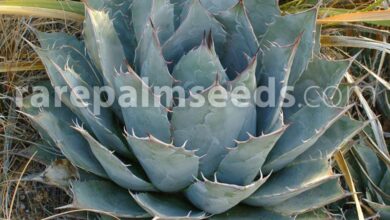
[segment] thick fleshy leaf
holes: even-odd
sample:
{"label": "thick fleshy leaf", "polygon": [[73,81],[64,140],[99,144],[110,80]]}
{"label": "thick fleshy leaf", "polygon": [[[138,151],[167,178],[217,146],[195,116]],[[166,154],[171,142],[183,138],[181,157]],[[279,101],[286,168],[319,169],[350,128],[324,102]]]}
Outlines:
{"label": "thick fleshy leaf", "polygon": [[105,147],[97,141],[85,130],[81,128],[75,128],[88,142],[91,149],[93,153],[104,169],[111,180],[118,184],[120,186],[126,189],[141,191],[153,191],[154,187],[149,183],[142,178],[137,176],[133,171],[127,167],[123,162]]}
{"label": "thick fleshy leaf", "polygon": [[133,1],[132,6],[132,19],[135,32],[138,42],[142,41],[142,36],[144,33],[145,26],[149,23],[150,18],[158,31],[159,40],[163,43],[174,33],[174,5],[168,0],[147,0],[145,1]]}
{"label": "thick fleshy leaf", "polygon": [[291,216],[302,213],[314,210],[341,199],[347,196],[340,184],[338,179],[334,179],[336,180],[331,180],[317,187],[290,199],[289,199],[284,202],[270,208],[270,210],[287,216]]}
{"label": "thick fleshy leaf", "polygon": [[[235,145],[234,141],[239,135],[243,125],[244,119],[247,115],[246,108],[239,107],[234,104],[235,98],[221,86],[217,84],[200,94],[194,94],[185,101],[184,107],[174,107],[171,122],[174,129],[173,135],[173,139],[176,146],[180,146],[187,142],[186,148],[190,150],[197,150],[196,155],[201,156],[200,165],[200,171],[207,177],[213,175],[222,159],[228,152],[227,148]],[[218,96],[218,101],[214,99]],[[227,94],[221,96],[220,94]]]}
{"label": "thick fleshy leaf", "polygon": [[[50,105],[46,108],[38,110],[38,109],[31,105],[31,96],[24,100],[23,110],[25,113],[33,122],[38,131],[48,136],[56,145],[61,151],[67,159],[71,161],[76,166],[89,172],[91,172],[99,176],[105,177],[106,175],[104,170],[96,159],[88,146],[88,143],[75,130],[71,128],[73,122],[77,121],[77,117],[70,110],[65,107],[54,107]],[[47,103],[53,105],[54,97],[50,97],[51,102]]]}
{"label": "thick fleshy leaf", "polygon": [[247,206],[241,205],[239,205],[224,213],[210,217],[212,218],[209,219],[214,220],[251,220],[258,219],[277,220],[291,220],[295,219],[293,217],[289,217],[283,216],[279,214],[256,207]]}
{"label": "thick fleshy leaf", "polygon": [[313,50],[314,44],[317,12],[317,8],[314,8],[307,11],[296,14],[294,14],[278,17],[275,20],[275,21],[268,29],[261,41],[260,44],[263,44],[263,42],[271,42],[275,44],[282,45],[286,45],[293,44],[296,38],[301,35],[301,39],[294,60],[288,82],[288,85],[293,85],[307,67],[308,64],[312,58],[313,54]]}
{"label": "thick fleshy leaf", "polygon": [[128,193],[125,189],[121,188],[110,182],[104,181],[91,181],[81,182],[77,181],[72,183],[73,203],[69,205],[61,208],[84,209],[88,209],[93,210],[96,212],[107,213],[114,216],[126,218],[146,218],[151,216],[141,208]]}
{"label": "thick fleshy leaf", "polygon": [[111,20],[107,12],[96,10],[86,7],[86,17],[84,25],[85,33],[85,39],[88,50],[96,65],[101,69],[105,83],[113,88],[114,88],[114,77],[116,72],[120,72],[121,70],[126,68],[125,64],[126,58],[123,47],[120,40],[118,35],[114,27],[113,20]]}
{"label": "thick fleshy leaf", "polygon": [[134,133],[133,136],[128,136],[128,141],[132,148],[134,153],[144,169],[147,175],[155,187],[164,192],[174,192],[179,191],[191,184],[198,173],[199,161],[199,157],[196,156],[194,152],[185,150],[185,146],[181,147],[176,147],[172,145],[164,143],[151,136],[148,138],[139,138],[134,136]]}
{"label": "thick fleshy leaf", "polygon": [[310,160],[292,164],[280,171],[272,175],[266,183],[258,190],[243,202],[250,205],[267,207],[268,206],[274,206],[286,200],[296,196],[320,185],[323,183],[335,178],[338,176],[334,176],[327,158],[324,159]]}
{"label": "thick fleshy leaf", "polygon": [[170,142],[171,137],[170,130],[170,124],[168,120],[167,111],[161,104],[159,97],[155,96],[151,90],[134,71],[129,68],[129,72],[118,74],[115,78],[115,86],[121,90],[116,92],[121,95],[120,96],[119,102],[122,108],[123,117],[128,131],[134,130],[135,134],[141,137],[145,137],[150,134],[164,142]]}
{"label": "thick fleshy leaf", "polygon": [[200,44],[202,40],[205,31],[211,31],[214,39],[216,43],[216,48],[217,52],[222,50],[222,45],[225,41],[225,36],[226,34],[222,27],[205,8],[201,5],[200,0],[192,0],[192,3],[189,9],[187,16],[171,38],[166,41],[163,47],[163,53],[165,58],[169,61],[176,63],[184,54]]}
{"label": "thick fleshy leaf", "polygon": [[238,185],[246,185],[251,183],[255,178],[258,174],[267,157],[268,154],[285,130],[285,128],[283,128],[278,131],[270,134],[258,137],[250,137],[250,139],[244,142],[238,142],[237,147],[230,149],[229,152],[220,164],[216,174],[219,181],[226,183]]}
{"label": "thick fleshy leaf", "polygon": [[189,11],[190,5],[191,7],[192,0],[170,0],[171,4],[175,5],[174,6],[174,16],[175,30],[179,27],[181,23],[185,18],[187,15]]}
{"label": "thick fleshy leaf", "polygon": [[[221,57],[221,61],[224,67],[227,68],[227,72],[230,78],[232,79],[236,77],[237,73],[241,73],[248,65],[248,61],[247,56],[251,57],[255,56],[258,50],[259,45],[250,22],[247,16],[244,6],[242,1],[235,6],[227,11],[221,13],[216,16],[217,20],[222,23],[227,33],[227,37],[226,42],[224,46],[224,50]],[[227,6],[226,1],[217,1],[222,3]]]}
{"label": "thick fleshy leaf", "polygon": [[260,60],[256,76],[260,88],[267,88],[271,90],[266,93],[261,90],[256,95],[256,99],[259,107],[258,110],[258,126],[260,132],[269,133],[278,129],[283,125],[280,116],[287,90],[285,90],[289,78],[295,55],[296,55],[298,47],[301,38],[299,35],[294,44],[281,46],[269,41],[261,41],[258,59]]}
{"label": "thick fleshy leaf", "polygon": [[[136,70],[140,75],[144,79],[148,79],[148,86],[164,87],[171,88],[173,84],[173,79],[168,69],[167,64],[162,54],[160,43],[157,36],[157,31],[153,28],[152,23],[148,22],[145,26],[144,32],[136,50],[136,54],[135,61]],[[162,102],[167,106],[171,103],[171,100],[167,99]]]}
{"label": "thick fleshy leaf", "polygon": [[[251,104],[247,107],[248,114],[244,120],[245,120],[239,136],[237,139],[239,141],[245,141],[249,139],[250,135],[255,136],[257,131],[257,115],[256,106],[253,98],[257,87],[256,74],[257,62],[257,58],[256,56],[250,60],[249,58],[249,64],[247,67],[235,80],[228,82],[227,87],[229,88],[231,87],[233,91],[237,89],[237,95],[243,95],[243,104],[246,100],[246,103]],[[249,90],[249,97],[245,97],[245,92]]]}
{"label": "thick fleshy leaf", "polygon": [[[51,80],[52,85],[56,87],[56,93],[59,98],[60,96],[61,101],[79,117],[102,143],[121,154],[127,157],[131,157],[131,154],[121,138],[116,134],[120,133],[113,116],[112,112],[108,109],[97,106],[96,101],[100,99],[100,95],[89,85],[81,78],[81,74],[76,73],[73,69],[69,67],[67,62],[63,68],[58,65],[64,64],[62,62],[56,63],[53,52],[56,51],[44,50],[36,48],[36,50],[45,64],[48,74]],[[61,90],[65,88],[65,93]],[[82,88],[84,90],[76,90]]]}
{"label": "thick fleshy leaf", "polygon": [[232,208],[238,204],[243,200],[247,198],[253,193],[265,182],[266,182],[269,176],[264,178],[261,174],[261,177],[256,181],[249,185],[243,186],[232,185],[220,183],[216,181],[214,182],[210,181],[203,177],[204,181],[198,181],[190,186],[185,192],[186,197],[197,207],[209,213],[214,214],[220,214]]}
{"label": "thick fleshy leaf", "polygon": [[141,39],[144,32],[145,25],[149,22],[149,20],[154,0],[147,0],[143,1],[135,0],[137,1],[133,1],[131,8],[132,8],[132,19],[136,37],[139,43]]}
{"label": "thick fleshy leaf", "polygon": [[[113,22],[114,28],[122,44],[127,46],[122,49],[124,49],[126,57],[128,61],[134,61],[134,48],[136,47],[137,43],[132,22],[131,4],[133,3],[133,0],[129,0],[125,1],[121,0],[87,0],[87,5],[92,8],[96,10],[103,10],[108,12],[110,18]],[[96,42],[91,27],[84,26],[84,35],[89,52],[91,56],[97,58],[96,61],[99,61],[97,54]]]}
{"label": "thick fleshy leaf", "polygon": [[270,25],[275,22],[276,17],[280,15],[280,11],[278,5],[278,1],[276,0],[244,0],[244,5],[253,26],[254,31],[256,35],[259,39],[265,34],[268,29],[269,25]]}
{"label": "thick fleshy leaf", "polygon": [[153,0],[153,5],[151,14],[151,18],[154,24],[156,29],[158,32],[158,36],[161,43],[163,44],[172,36],[175,31],[174,18],[174,5],[169,2],[171,1],[167,0]]}
{"label": "thick fleshy leaf", "polygon": [[201,211],[194,207],[183,198],[179,197],[179,195],[169,195],[146,193],[131,194],[136,202],[145,210],[151,215],[157,219],[178,220],[189,220],[204,219],[207,217],[206,213]]}
{"label": "thick fleshy leaf", "polygon": [[322,103],[319,107],[305,107],[292,116],[288,122],[290,125],[274,147],[269,156],[264,167],[265,172],[275,171],[279,170],[285,166],[307,150],[327,131],[329,127],[333,125],[349,108],[337,108],[329,107]]}
{"label": "thick fleshy leaf", "polygon": [[178,84],[188,92],[195,86],[200,86],[204,89],[209,88],[215,81],[217,77],[220,81],[220,83],[225,83],[228,79],[228,78],[222,65],[219,60],[214,48],[212,40],[210,35],[208,39],[204,38],[201,45],[197,48],[191,51],[187,54],[183,56],[174,68],[173,73],[173,77],[178,80]]}
{"label": "thick fleshy leaf", "polygon": [[296,104],[292,107],[284,108],[285,118],[289,118],[293,114],[299,110],[299,109],[307,104],[315,105],[322,101],[325,96],[330,99],[334,96],[337,88],[343,77],[349,68],[352,60],[332,61],[318,58],[314,58],[312,62],[309,63],[308,67],[297,81],[295,84],[292,94],[295,98],[295,102]]}
{"label": "thick fleshy leaf", "polygon": [[52,33],[40,32],[34,29],[34,33],[35,33],[40,43],[41,48],[39,48],[31,44],[31,45],[42,58],[41,58],[45,65],[48,70],[55,72],[55,70],[48,61],[48,59],[52,60],[56,64],[61,67],[69,66],[71,68],[76,72],[83,81],[87,82],[89,86],[97,86],[102,85],[102,81],[100,73],[96,70],[90,61],[85,53],[85,45],[75,37],[64,33],[56,32]]}
{"label": "thick fleshy leaf", "polygon": [[340,147],[350,140],[368,124],[368,122],[364,123],[362,122],[356,121],[347,116],[343,116],[336,122],[320,137],[316,143],[305,152],[296,159],[295,162],[311,159],[324,158],[329,158],[332,156],[336,149]]}
{"label": "thick fleshy leaf", "polygon": [[200,0],[203,6],[204,7],[211,12],[211,13],[216,14],[220,12],[225,11],[235,6],[239,1],[240,0],[226,0],[222,1],[218,0]]}

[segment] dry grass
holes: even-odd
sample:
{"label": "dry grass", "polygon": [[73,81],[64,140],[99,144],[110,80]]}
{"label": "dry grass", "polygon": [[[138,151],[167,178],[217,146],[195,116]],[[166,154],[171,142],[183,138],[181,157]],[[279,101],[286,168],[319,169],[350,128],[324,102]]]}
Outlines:
{"label": "dry grass", "polygon": [[[17,180],[21,177],[23,169],[27,164],[29,158],[24,158],[15,154],[19,151],[35,144],[39,139],[39,135],[32,129],[28,120],[19,114],[12,98],[16,92],[15,88],[33,84],[35,82],[47,79],[46,72],[42,71],[43,67],[36,55],[31,48],[22,38],[23,37],[35,43],[34,37],[29,33],[27,25],[31,26],[44,31],[64,31],[72,34],[76,34],[80,32],[80,26],[76,23],[65,23],[61,20],[33,19],[25,19],[8,16],[0,16],[0,89],[1,93],[0,98],[0,179],[1,186],[0,199],[1,204],[0,215],[5,219],[11,215],[11,219],[40,219],[60,212],[54,208],[70,203],[69,198],[66,193],[58,189],[34,182],[21,182],[19,186],[15,191]],[[31,162],[27,168],[26,174],[35,173],[43,170],[44,166],[36,162]],[[12,205],[12,199],[15,195],[15,199]],[[13,206],[12,210],[9,209]]]}

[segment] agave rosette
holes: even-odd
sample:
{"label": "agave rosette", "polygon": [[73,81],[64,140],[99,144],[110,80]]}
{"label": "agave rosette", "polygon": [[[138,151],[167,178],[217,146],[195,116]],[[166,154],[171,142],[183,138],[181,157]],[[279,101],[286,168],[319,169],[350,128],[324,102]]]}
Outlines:
{"label": "agave rosette", "polygon": [[[51,106],[39,109],[32,107],[26,98],[24,110],[47,142],[58,147],[62,153],[74,166],[95,176],[72,182],[73,203],[67,208],[91,209],[119,217],[130,218],[183,219],[226,218],[251,219],[260,217],[283,219],[324,206],[346,196],[328,161],[335,150],[365,125],[344,115],[349,106],[333,107],[322,103],[320,95],[329,86],[337,87],[352,60],[331,61],[319,55],[318,29],[316,25],[317,7],[297,14],[282,16],[276,1],[263,0],[227,1],[199,0],[136,0],[132,1],[112,0],[88,0],[86,6],[86,13],[82,40],[62,33],[48,33],[36,32],[41,46],[33,46],[44,63],[53,86],[69,88],[68,92],[54,91],[64,104],[61,108]],[[121,95],[120,87],[128,86],[147,95],[148,100],[160,100],[159,105],[125,107],[120,105],[118,98],[111,108],[102,108],[97,115],[92,97],[99,95],[93,92],[95,86],[108,86]],[[275,105],[262,107],[251,103],[243,108],[232,104],[238,99],[231,93],[237,86],[245,86],[253,94],[258,87],[269,86],[271,77],[275,83]],[[179,85],[186,89],[185,104],[203,97],[206,101],[203,106],[177,105],[177,100],[155,95],[155,86],[173,87]],[[287,92],[281,89],[286,86],[293,86],[296,103],[304,103],[303,96],[308,87],[315,86],[317,91],[310,93],[311,102],[321,105],[317,108],[297,104],[287,108],[283,106]],[[82,85],[94,95],[88,99],[82,98],[83,106],[73,106],[70,97],[80,95],[71,90]],[[227,104],[222,107],[214,106],[206,100],[216,88],[227,95]],[[197,85],[206,89],[196,93],[189,92]],[[335,94],[328,90],[323,93],[330,99]],[[140,95],[137,102],[144,101]]]}

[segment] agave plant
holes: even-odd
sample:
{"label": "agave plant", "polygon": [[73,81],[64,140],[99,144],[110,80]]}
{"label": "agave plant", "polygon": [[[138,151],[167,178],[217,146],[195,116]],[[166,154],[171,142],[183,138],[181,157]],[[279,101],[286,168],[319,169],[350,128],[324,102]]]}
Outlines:
{"label": "agave plant", "polygon": [[[42,33],[34,30],[39,39],[40,46],[32,45],[46,67],[52,86],[68,88],[65,92],[55,89],[54,94],[40,98],[51,100],[57,97],[65,104],[61,107],[49,106],[38,108],[31,105],[32,95],[24,100],[24,111],[48,143],[59,148],[66,159],[81,171],[90,175],[71,182],[73,201],[67,208],[91,210],[123,218],[186,219],[218,218],[223,219],[278,219],[289,218],[322,207],[348,195],[339,184],[339,176],[333,173],[329,160],[338,147],[357,133],[366,124],[344,116],[350,106],[337,107],[329,105],[334,94],[327,87],[337,87],[352,60],[331,61],[320,54],[316,21],[317,7],[297,14],[282,15],[276,1],[263,0],[227,1],[199,0],[110,0],[88,0],[86,9],[82,40],[62,33]],[[253,100],[243,107],[233,104],[241,98],[233,96],[233,90],[240,86],[248,88],[253,96],[259,87],[271,87],[270,78],[274,80],[275,105],[259,106]],[[105,86],[115,91],[117,100],[110,106],[96,113],[94,99],[103,100],[93,88]],[[186,92],[183,106],[176,104],[184,98],[156,94],[156,86],[182,86]],[[124,85],[138,90],[135,106],[121,106],[120,99]],[[215,89],[226,95],[226,105],[222,107],[213,105],[207,100],[220,96]],[[158,100],[158,105],[141,106],[141,90],[149,100]],[[82,86],[94,95],[86,99],[73,89]],[[287,95],[295,97],[296,101],[291,107],[284,106]],[[203,105],[194,107],[186,104],[202,98],[206,100]],[[320,106],[316,108],[305,104],[305,94],[311,102]],[[72,96],[82,102],[82,107],[72,104]],[[192,92],[196,86],[204,87],[204,91]],[[285,86],[293,86],[294,90],[287,93]],[[307,94],[307,88],[317,88]]]}

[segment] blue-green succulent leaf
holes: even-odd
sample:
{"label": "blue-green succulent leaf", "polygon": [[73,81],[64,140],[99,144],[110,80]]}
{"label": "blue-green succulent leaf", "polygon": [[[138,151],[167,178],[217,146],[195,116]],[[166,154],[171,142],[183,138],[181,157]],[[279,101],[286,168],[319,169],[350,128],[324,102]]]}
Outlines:
{"label": "blue-green succulent leaf", "polygon": [[186,90],[186,92],[190,91],[194,86],[200,86],[204,88],[204,89],[210,87],[215,81],[218,75],[219,83],[225,83],[228,79],[228,78],[222,65],[219,60],[214,48],[214,44],[212,43],[212,39],[206,39],[204,38],[201,45],[197,49],[192,50],[182,57],[174,68],[172,76],[177,80],[179,85]]}
{"label": "blue-green succulent leaf", "polygon": [[250,135],[255,136],[257,131],[257,113],[255,103],[253,98],[257,87],[256,74],[257,62],[257,58],[256,56],[249,60],[249,64],[245,70],[241,74],[236,77],[236,79],[227,83],[227,87],[237,91],[236,94],[239,95],[245,95],[245,92],[241,91],[243,89],[250,92],[249,96],[240,101],[245,102],[249,104],[247,108],[248,114],[244,119],[244,123],[239,136],[237,139],[239,141],[245,141],[249,139]]}
{"label": "blue-green succulent leaf", "polygon": [[[108,109],[95,105],[95,100],[100,98],[99,94],[96,94],[92,87],[94,79],[91,79],[87,77],[82,78],[82,77],[91,73],[84,72],[78,73],[74,70],[84,71],[78,67],[78,61],[74,60],[71,62],[67,61],[66,58],[60,55],[67,52],[62,49],[54,49],[48,50],[34,47],[35,50],[39,55],[42,61],[45,65],[52,85],[56,87],[56,93],[63,103],[85,123],[86,123],[88,128],[93,131],[100,141],[112,149],[117,151],[123,155],[131,158],[131,154],[126,146],[116,133],[118,133],[118,129],[114,123],[113,113]],[[77,92],[77,88],[83,88],[88,97],[82,96]],[[72,56],[73,52],[66,55],[68,56]],[[67,89],[65,92],[61,91],[63,88]],[[89,84],[85,80],[91,80]],[[74,69],[68,65],[74,66]]]}
{"label": "blue-green succulent leaf", "polygon": [[296,14],[289,15],[277,17],[274,23],[270,26],[259,44],[263,44],[263,42],[271,42],[275,44],[282,45],[286,45],[293,44],[296,38],[301,35],[301,39],[294,60],[294,62],[291,68],[291,72],[288,81],[288,85],[293,85],[298,80],[302,73],[307,67],[308,64],[312,58],[313,54],[313,50],[315,38],[315,33],[317,13],[317,8],[314,8],[307,11]]}
{"label": "blue-green succulent leaf", "polygon": [[264,178],[263,178],[262,174],[259,179],[249,185],[243,186],[232,185],[228,184],[220,183],[216,180],[215,182],[210,181],[203,177],[204,181],[199,180],[195,183],[190,186],[185,192],[186,197],[197,207],[209,213],[214,214],[220,214],[236,206],[243,200],[249,197],[253,193],[265,182],[266,182],[269,176]]}
{"label": "blue-green succulent leaf", "polygon": [[225,37],[226,33],[223,29],[221,24],[201,5],[200,0],[192,0],[192,3],[189,9],[187,16],[176,31],[173,36],[166,41],[163,47],[163,53],[165,58],[169,61],[175,63],[186,53],[201,43],[205,31],[211,31],[213,38],[216,43],[216,48],[217,52],[222,51],[222,46],[225,41]]}
{"label": "blue-green succulent leaf", "polygon": [[251,136],[250,139],[244,142],[238,142],[237,147],[230,149],[228,153],[219,166],[216,174],[219,181],[226,183],[238,185],[246,185],[252,183],[265,161],[268,154],[274,146],[277,141],[286,129],[284,127],[278,131],[264,136],[256,137]]}
{"label": "blue-green succulent leaf", "polygon": [[339,200],[347,196],[340,184],[338,179],[333,179],[319,186],[297,196],[287,200],[284,202],[272,207],[269,207],[269,210],[282,214],[282,215],[291,216],[306,212],[311,211],[324,206],[331,203]]}
{"label": "blue-green succulent leaf", "polygon": [[370,122],[362,122],[354,120],[347,116],[343,116],[336,122],[320,137],[316,143],[296,159],[295,158],[295,162],[311,159],[324,158],[329,158],[333,155],[335,151],[349,141]]}
{"label": "blue-green succulent leaf", "polygon": [[[254,57],[258,51],[259,45],[250,22],[248,18],[243,4],[240,2],[235,6],[227,11],[222,12],[216,16],[217,20],[223,25],[227,33],[227,37],[226,42],[224,46],[224,50],[221,57],[221,61],[224,67],[227,68],[227,72],[230,78],[233,79],[240,73],[245,70],[248,65],[248,61],[247,57]],[[225,1],[217,1],[222,2],[226,5]]]}
{"label": "blue-green succulent leaf", "polygon": [[[186,100],[183,107],[180,106],[174,107],[171,122],[174,129],[173,134],[173,139],[176,146],[180,146],[187,142],[186,148],[190,150],[197,150],[196,155],[201,156],[200,165],[200,170],[204,175],[208,177],[214,174],[219,164],[228,152],[227,148],[235,145],[234,139],[238,137],[242,128],[244,121],[243,119],[248,115],[246,108],[239,107],[233,103],[237,101],[225,88],[217,84],[200,94],[194,94]],[[224,93],[222,102],[218,101],[214,103],[216,97]]]}
{"label": "blue-green succulent leaf", "polygon": [[275,22],[276,17],[280,16],[280,11],[278,5],[278,1],[276,0],[245,0],[244,3],[245,8],[247,11],[255,33],[259,40],[265,34],[271,24]]}
{"label": "blue-green succulent leaf", "polygon": [[129,72],[118,74],[115,78],[115,86],[121,90],[116,92],[124,99],[119,98],[119,103],[121,103],[123,116],[127,130],[130,131],[134,130],[135,134],[141,137],[145,137],[151,134],[163,142],[170,142],[171,137],[170,130],[170,125],[167,114],[167,109],[161,105],[160,97],[155,96],[151,90],[133,70],[129,68]]}
{"label": "blue-green succulent leaf", "polygon": [[111,182],[105,181],[89,181],[83,182],[77,181],[72,183],[71,189],[73,193],[73,203],[62,208],[82,209],[86,209],[93,210],[99,213],[104,213],[119,217],[128,218],[146,218],[151,216],[141,208],[128,193],[126,190],[116,185]]}
{"label": "blue-green succulent leaf", "polygon": [[309,107],[307,106],[303,108],[291,117],[288,122],[289,126],[286,131],[278,141],[272,151],[271,151],[264,167],[265,172],[275,171],[279,170],[285,166],[307,150],[341,117],[348,111],[349,107],[343,108],[329,107],[322,103],[319,107]]}
{"label": "blue-green succulent leaf", "polygon": [[132,194],[132,195],[136,202],[145,210],[151,215],[158,219],[192,220],[203,219],[207,218],[206,213],[201,211],[196,208],[191,204],[187,202],[185,198],[181,198],[177,195],[171,196],[173,195],[168,195],[148,193],[137,193]]}
{"label": "blue-green succulent leaf", "polygon": [[43,56],[42,60],[47,68],[51,71],[56,71],[50,64],[47,59],[49,58],[55,62],[58,66],[62,67],[68,66],[72,68],[77,74],[78,72],[80,78],[91,86],[98,86],[103,84],[100,73],[96,70],[85,53],[85,46],[83,42],[79,41],[76,37],[69,35],[65,33],[57,32],[51,33],[41,32],[34,30],[34,34],[35,33],[40,43],[41,48],[32,45],[35,50],[37,51],[38,55]]}
{"label": "blue-green succulent leaf", "polygon": [[369,206],[379,213],[379,214],[382,219],[386,219],[390,218],[390,206],[382,204],[367,200],[365,200]]}
{"label": "blue-green succulent leaf", "polygon": [[133,2],[131,6],[132,12],[132,17],[133,25],[136,37],[139,43],[141,39],[144,31],[145,25],[149,22],[149,18],[150,18],[154,0],[137,0]]}
{"label": "blue-green succulent leaf", "polygon": [[85,130],[81,128],[75,128],[88,142],[91,149],[93,153],[104,169],[111,180],[118,184],[120,186],[126,189],[141,191],[151,191],[155,190],[153,186],[140,177],[139,177],[134,173],[117,157],[105,147],[97,141]]}
{"label": "blue-green succulent leaf", "polygon": [[[154,29],[151,22],[148,22],[145,26],[144,32],[136,50],[135,62],[136,70],[142,78],[147,78],[149,86],[163,87],[172,88],[173,82],[174,81],[168,69],[167,63],[162,55],[160,44],[157,35],[157,30]],[[167,99],[163,101],[163,105],[167,106],[171,104],[171,100]]]}
{"label": "blue-green succulent leaf", "polygon": [[301,37],[297,37],[295,43],[287,46],[281,46],[269,41],[261,41],[258,59],[262,61],[258,68],[256,77],[258,80],[259,87],[265,87],[270,89],[273,91],[266,93],[269,95],[260,94],[256,94],[256,99],[262,103],[264,102],[264,106],[259,105],[258,112],[258,126],[260,132],[269,133],[278,129],[284,124],[280,117],[287,90],[285,89],[291,72],[291,70]]}
{"label": "blue-green succulent leaf", "polygon": [[95,63],[101,70],[106,85],[110,86],[114,89],[114,79],[115,73],[120,71],[126,68],[125,64],[126,58],[123,47],[120,40],[118,35],[115,30],[113,22],[110,18],[108,13],[100,10],[96,10],[86,7],[86,17],[84,26],[86,31],[85,39],[87,47],[90,52],[91,56]]}
{"label": "blue-green succulent leaf", "polygon": [[176,147],[170,144],[166,144],[151,136],[147,138],[138,138],[133,135],[128,137],[128,141],[132,148],[134,153],[144,169],[147,175],[155,187],[164,192],[176,192],[182,190],[193,182],[198,173],[199,163],[199,157],[196,156],[194,152],[188,151],[184,147]]}
{"label": "blue-green succulent leaf", "polygon": [[151,18],[155,26],[156,30],[158,30],[158,37],[161,43],[162,44],[163,44],[172,36],[175,31],[174,18],[174,5],[169,2],[171,1],[167,0],[153,0],[152,12],[151,13]]}
{"label": "blue-green succulent leaf", "polygon": [[233,7],[240,2],[238,1],[240,0],[227,0],[223,1],[217,0],[200,0],[202,5],[213,14],[217,14],[221,12],[225,11]]}
{"label": "blue-green succulent leaf", "polygon": [[[122,44],[127,46],[122,49],[124,49],[126,57],[128,61],[134,61],[134,49],[137,44],[136,36],[134,30],[132,22],[132,18],[131,5],[134,0],[121,1],[123,0],[87,0],[87,5],[91,8],[96,10],[100,10],[107,11],[111,20],[112,20],[116,32]],[[91,56],[95,56],[97,62],[98,61],[96,43],[92,29],[86,25],[84,25],[84,36],[86,40],[87,46]]]}
{"label": "blue-green succulent leaf", "polygon": [[[376,153],[363,143],[359,143],[353,146],[356,151],[356,155],[360,160],[361,164],[364,168],[369,177],[373,182],[375,185],[379,186],[381,182],[385,182],[381,180],[384,176],[386,168],[385,169],[384,165],[377,156]],[[386,188],[381,187],[382,189],[387,190]]]}
{"label": "blue-green succulent leaf", "polygon": [[332,179],[338,178],[333,173],[327,158],[321,159],[302,161],[298,163],[293,163],[280,171],[272,175],[266,183],[258,190],[243,202],[250,205],[266,207],[270,206],[274,206],[280,203],[318,186]]}
{"label": "blue-green succulent leaf", "polygon": [[72,113],[67,107],[54,107],[54,97],[50,97],[51,102],[49,107],[42,109],[35,108],[31,104],[30,96],[24,100],[24,105],[23,110],[25,113],[33,122],[38,131],[48,136],[61,151],[65,157],[69,159],[75,166],[102,177],[106,177],[106,173],[94,156],[86,141],[75,130],[71,128],[73,122],[78,121],[77,116]]}
{"label": "blue-green succulent leaf", "polygon": [[209,219],[214,220],[252,220],[257,219],[278,220],[292,220],[295,218],[291,217],[283,216],[279,214],[263,209],[257,208],[259,207],[254,207],[242,205],[237,205],[237,206],[226,212],[218,215],[213,216]]}
{"label": "blue-green succulent leaf", "polygon": [[293,107],[284,108],[284,112],[285,118],[289,118],[293,114],[296,112],[308,102],[312,105],[318,104],[326,96],[329,100],[334,96],[340,82],[345,74],[349,68],[351,64],[351,60],[332,61],[318,58],[314,58],[312,62],[309,63],[308,67],[297,81],[295,84],[293,93],[291,94],[295,97],[296,103]]}

